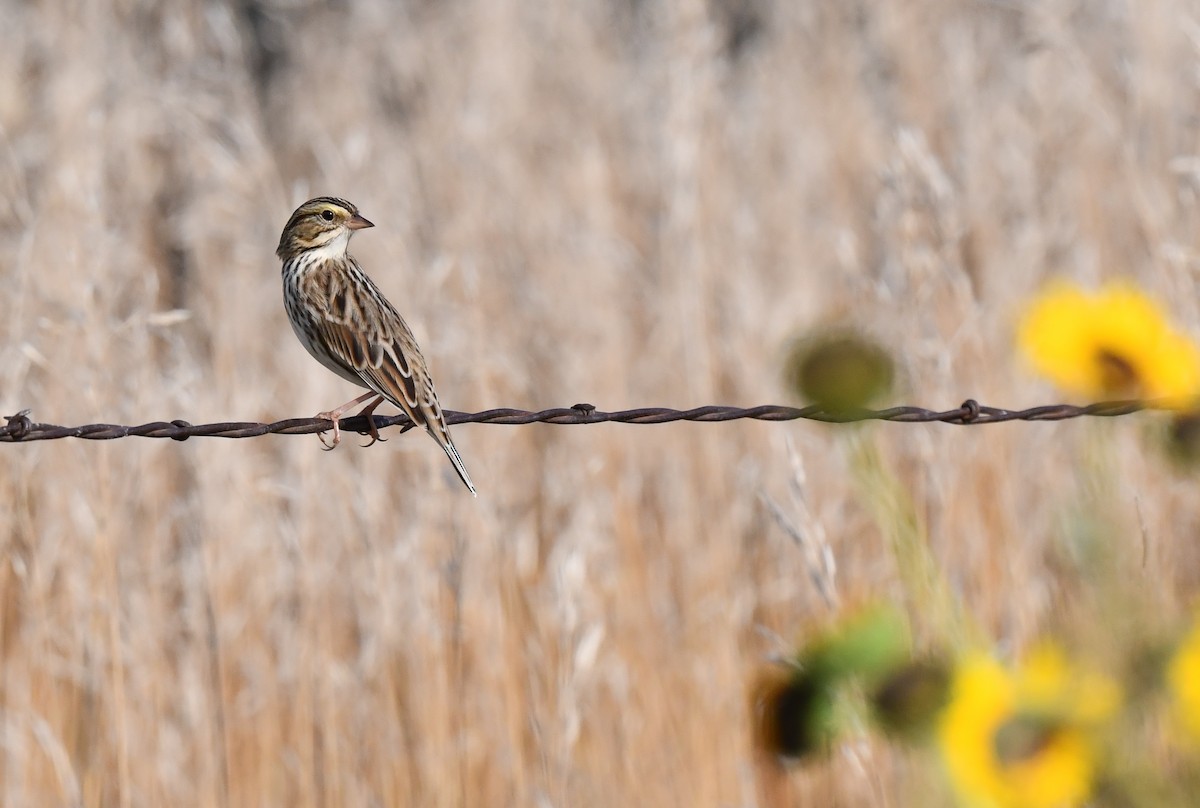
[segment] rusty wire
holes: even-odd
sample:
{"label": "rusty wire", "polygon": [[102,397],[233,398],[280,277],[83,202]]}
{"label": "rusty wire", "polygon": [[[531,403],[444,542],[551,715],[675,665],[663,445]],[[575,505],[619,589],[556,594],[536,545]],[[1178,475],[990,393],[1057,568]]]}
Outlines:
{"label": "rusty wire", "polygon": [[[657,424],[679,421],[717,422],[744,419],[779,421],[805,419],[830,423],[844,423],[874,420],[907,423],[937,422],[958,425],[977,425],[1016,421],[1054,421],[1087,416],[1112,417],[1147,410],[1168,409],[1162,402],[1135,400],[1103,402],[1082,406],[1061,404],[1014,410],[985,406],[971,399],[954,409],[941,412],[908,405],[878,410],[828,411],[816,406],[801,408],[773,405],[744,408],[714,405],[685,410],[662,408],[644,408],[610,412],[602,411],[589,404],[538,411],[495,409],[472,413],[449,411],[445,413],[449,425],[472,423],[515,425],[542,423],[569,425],[608,423]],[[330,422],[320,418],[293,418],[270,423],[244,422],[194,424],[181,420],[134,425],[92,424],[72,427],[38,423],[29,418],[30,410],[6,417],[7,424],[0,428],[0,441],[9,443],[69,438],[104,440],[128,437],[169,438],[182,441],[192,437],[248,438],[269,434],[311,434],[330,429]],[[402,433],[414,425],[405,415],[373,417],[377,428],[398,427]],[[363,416],[354,416],[340,420],[341,429],[366,435],[369,426]]]}

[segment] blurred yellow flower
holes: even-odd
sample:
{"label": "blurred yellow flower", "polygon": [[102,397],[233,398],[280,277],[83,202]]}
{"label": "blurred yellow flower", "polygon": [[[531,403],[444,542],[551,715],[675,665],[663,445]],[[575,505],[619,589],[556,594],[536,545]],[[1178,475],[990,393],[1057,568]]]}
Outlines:
{"label": "blurred yellow flower", "polygon": [[1031,304],[1018,328],[1018,343],[1038,371],[1070,393],[1091,397],[1123,397],[1162,398],[1182,407],[1200,395],[1200,351],[1192,341],[1172,328],[1163,311],[1139,290],[1120,283],[1107,285],[1097,293],[1089,293],[1079,287],[1060,283],[1051,286]]}
{"label": "blurred yellow flower", "polygon": [[1177,723],[1192,741],[1200,741],[1200,623],[1198,622],[1184,639],[1168,664],[1166,675],[1167,683],[1172,697],[1174,710]]}
{"label": "blurred yellow flower", "polygon": [[980,808],[1059,808],[1083,804],[1092,790],[1097,754],[1094,736],[1095,727],[1115,711],[1120,699],[1116,684],[1101,676],[1072,669],[1059,649],[1049,645],[1036,648],[1014,673],[989,657],[978,653],[962,661],[955,674],[950,701],[939,722],[938,738],[948,774],[963,804]]}

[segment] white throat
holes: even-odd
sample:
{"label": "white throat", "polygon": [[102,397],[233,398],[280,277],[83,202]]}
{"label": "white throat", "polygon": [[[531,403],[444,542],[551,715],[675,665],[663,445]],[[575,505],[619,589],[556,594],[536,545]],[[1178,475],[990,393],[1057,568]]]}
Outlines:
{"label": "white throat", "polygon": [[306,251],[306,255],[316,260],[337,260],[345,257],[351,233],[349,229],[343,229],[334,237],[324,244]]}

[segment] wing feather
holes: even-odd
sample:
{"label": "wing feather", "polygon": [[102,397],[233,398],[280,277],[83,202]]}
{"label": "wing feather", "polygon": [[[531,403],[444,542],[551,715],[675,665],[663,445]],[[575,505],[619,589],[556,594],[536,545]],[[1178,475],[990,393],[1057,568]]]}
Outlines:
{"label": "wing feather", "polygon": [[366,275],[352,263],[352,271],[347,277],[329,277],[329,284],[345,283],[344,287],[326,290],[315,325],[335,361],[360,380],[363,385],[383,396],[407,414],[417,425],[424,426],[443,447],[452,446],[442,410],[416,340],[403,318]]}

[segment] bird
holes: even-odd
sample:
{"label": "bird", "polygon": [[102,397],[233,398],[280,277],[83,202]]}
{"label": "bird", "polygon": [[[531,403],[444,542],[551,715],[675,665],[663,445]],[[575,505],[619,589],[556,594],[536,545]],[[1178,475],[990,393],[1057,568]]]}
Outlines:
{"label": "bird", "polygon": [[284,303],[291,326],[302,344],[316,360],[342,378],[367,389],[366,393],[316,417],[332,421],[332,444],[319,437],[328,450],[340,442],[339,418],[355,407],[373,398],[362,412],[369,424],[371,444],[380,439],[373,417],[373,412],[385,399],[400,408],[418,426],[422,426],[446,453],[459,477],[474,496],[477,491],[452,440],[426,363],[409,326],[346,248],[355,231],[375,226],[352,203],[337,197],[315,197],[297,207],[282,232],[276,254],[281,259]]}

